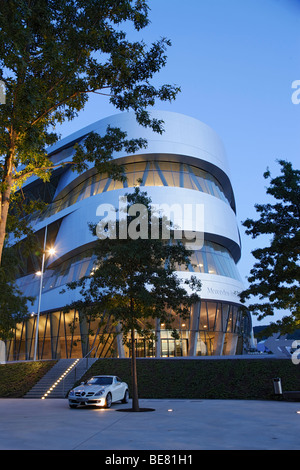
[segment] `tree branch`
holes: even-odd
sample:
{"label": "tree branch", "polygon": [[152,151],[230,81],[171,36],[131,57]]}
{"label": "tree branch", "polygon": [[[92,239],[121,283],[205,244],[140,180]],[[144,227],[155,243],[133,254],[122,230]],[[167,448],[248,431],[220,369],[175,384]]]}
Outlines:
{"label": "tree branch", "polygon": [[75,162],[71,161],[66,161],[68,162],[59,163],[55,165],[51,166],[43,166],[45,167],[36,168],[32,170],[22,174],[13,176],[13,180],[15,185],[20,179],[25,178],[29,178],[29,177],[34,175],[37,170],[45,171],[50,170],[52,170],[61,166],[64,166],[69,164],[71,165],[75,165]]}

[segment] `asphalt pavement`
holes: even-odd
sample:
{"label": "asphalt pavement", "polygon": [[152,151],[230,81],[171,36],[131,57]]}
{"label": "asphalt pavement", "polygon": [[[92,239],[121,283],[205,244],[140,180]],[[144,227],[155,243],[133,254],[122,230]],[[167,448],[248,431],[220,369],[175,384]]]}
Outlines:
{"label": "asphalt pavement", "polygon": [[114,404],[111,409],[88,408],[69,409],[67,399],[0,399],[0,450],[102,450],[102,455],[112,456],[111,451],[120,451],[120,454],[114,453],[113,458],[122,455],[122,451],[175,451],[202,450],[300,450],[300,403],[279,401],[213,400],[151,400],[140,399],[140,407],[152,410],[137,413],[120,411],[129,408],[131,404]]}

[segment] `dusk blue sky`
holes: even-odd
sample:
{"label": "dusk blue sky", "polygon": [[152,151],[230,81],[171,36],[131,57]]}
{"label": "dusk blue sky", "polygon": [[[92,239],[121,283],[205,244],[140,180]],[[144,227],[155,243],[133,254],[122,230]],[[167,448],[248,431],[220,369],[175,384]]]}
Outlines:
{"label": "dusk blue sky", "polygon": [[[250,251],[266,242],[262,239],[252,240],[245,232],[241,222],[248,217],[257,218],[254,203],[272,202],[265,191],[268,182],[262,176],[268,166],[273,176],[279,175],[278,159],[290,160],[295,168],[299,168],[300,142],[300,105],[292,103],[292,83],[300,78],[300,0],[149,0],[151,25],[139,33],[138,37],[148,44],[164,35],[172,41],[172,47],[167,50],[168,60],[166,67],[158,74],[153,83],[158,84],[168,83],[179,85],[182,91],[173,104],[158,102],[155,108],[182,113],[203,121],[214,129],[223,141],[227,154],[237,206],[237,217],[241,234],[243,254],[238,266],[244,283],[255,260]],[[62,125],[58,130],[64,137],[100,119],[119,112],[104,97],[92,95],[86,109],[73,121]],[[259,323],[254,316],[252,324],[265,324],[275,319],[271,317]]]}

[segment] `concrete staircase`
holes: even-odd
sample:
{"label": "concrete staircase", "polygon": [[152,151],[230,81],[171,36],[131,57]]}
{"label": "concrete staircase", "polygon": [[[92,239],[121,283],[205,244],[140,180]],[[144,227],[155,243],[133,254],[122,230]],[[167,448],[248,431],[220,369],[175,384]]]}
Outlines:
{"label": "concrete staircase", "polygon": [[98,358],[84,358],[82,359],[60,359],[45,375],[23,398],[39,398],[43,399],[50,398],[65,398],[72,387],[85,373]]}

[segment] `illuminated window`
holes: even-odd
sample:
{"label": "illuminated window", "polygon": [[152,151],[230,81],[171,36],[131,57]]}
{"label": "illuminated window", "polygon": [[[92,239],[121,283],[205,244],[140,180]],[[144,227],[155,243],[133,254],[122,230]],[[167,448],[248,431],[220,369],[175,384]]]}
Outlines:
{"label": "illuminated window", "polygon": [[[215,243],[206,241],[201,249],[194,251],[191,257],[191,262],[189,266],[189,271],[219,275],[232,278],[240,281],[241,280],[233,258],[227,249]],[[185,266],[179,266],[177,270],[186,270]]]}
{"label": "illuminated window", "polygon": [[180,187],[193,190],[200,191],[218,198],[229,204],[229,203],[219,182],[209,173],[191,165],[177,163],[175,162],[158,162],[136,162],[125,165],[125,175],[127,179],[125,182],[112,180],[107,174],[93,175],[88,178],[72,189],[63,198],[58,199],[48,206],[39,219],[43,219],[89,197],[105,192],[139,185],[147,187],[167,186],[170,187]]}

